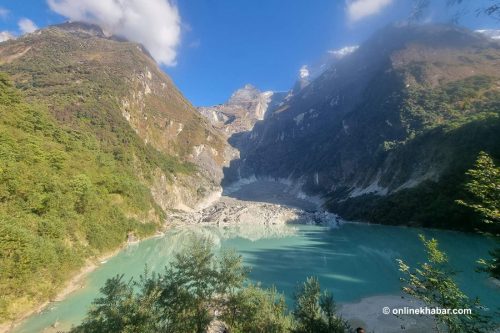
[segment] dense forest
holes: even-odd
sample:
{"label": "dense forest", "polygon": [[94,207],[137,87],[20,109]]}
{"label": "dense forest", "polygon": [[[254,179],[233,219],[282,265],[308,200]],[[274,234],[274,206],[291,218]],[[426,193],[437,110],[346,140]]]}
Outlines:
{"label": "dense forest", "polygon": [[128,233],[133,233],[138,237],[153,234],[163,220],[164,213],[154,202],[149,189],[137,174],[140,170],[142,179],[150,178],[156,167],[168,174],[193,172],[193,167],[161,153],[132,136],[128,137],[128,144],[118,143],[104,143],[87,131],[68,128],[55,120],[51,114],[47,105],[26,102],[20,92],[14,88],[6,75],[0,74],[0,268],[0,321],[13,318],[39,302],[53,297],[62,284],[84,264],[86,259],[115,249],[125,241]]}

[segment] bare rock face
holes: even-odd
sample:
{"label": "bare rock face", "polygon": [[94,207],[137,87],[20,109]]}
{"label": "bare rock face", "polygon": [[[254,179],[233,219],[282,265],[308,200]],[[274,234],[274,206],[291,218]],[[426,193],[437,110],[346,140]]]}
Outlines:
{"label": "bare rock face", "polygon": [[229,137],[233,134],[251,130],[257,121],[263,120],[268,112],[272,112],[282,101],[284,97],[284,93],[278,93],[270,91],[262,92],[250,84],[246,84],[243,88],[237,90],[226,103],[209,107],[199,107],[198,111],[210,121],[214,126],[222,131]]}

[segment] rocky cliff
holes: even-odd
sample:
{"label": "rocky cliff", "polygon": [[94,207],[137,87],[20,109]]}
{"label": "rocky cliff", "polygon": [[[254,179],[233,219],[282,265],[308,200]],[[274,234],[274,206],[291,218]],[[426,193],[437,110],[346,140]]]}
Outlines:
{"label": "rocky cliff", "polygon": [[229,136],[235,133],[250,131],[258,120],[262,120],[281,104],[286,95],[285,93],[269,91],[262,92],[248,83],[242,88],[235,91],[227,102],[223,104],[207,107],[199,107],[198,111],[204,116],[217,128]]}
{"label": "rocky cliff", "polygon": [[306,193],[323,196],[329,208],[342,213],[345,217],[383,223],[451,226],[461,213],[452,207],[457,196],[461,195],[460,184],[465,180],[463,174],[472,163],[480,150],[485,150],[496,156],[500,156],[499,118],[500,82],[500,44],[495,40],[474,32],[451,26],[391,26],[376,33],[355,51],[336,62],[315,79],[299,89],[265,120],[256,124],[252,131],[238,137],[241,159],[233,161],[225,173],[225,184],[253,176],[287,180],[300,185]]}

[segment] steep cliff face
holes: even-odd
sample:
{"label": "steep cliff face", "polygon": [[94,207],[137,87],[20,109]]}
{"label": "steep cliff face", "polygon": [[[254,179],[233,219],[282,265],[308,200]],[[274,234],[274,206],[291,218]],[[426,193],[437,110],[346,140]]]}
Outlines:
{"label": "steep cliff face", "polygon": [[[193,163],[198,166],[197,171],[187,175],[180,175],[170,181],[177,187],[177,191],[154,191],[158,203],[165,209],[177,202],[181,205],[194,206],[198,200],[193,183],[198,183],[207,190],[216,188],[221,176],[221,166],[224,161],[224,140],[181,94],[169,78],[156,64],[141,45],[106,36],[99,27],[81,23],[68,23],[50,27],[1,44],[0,49],[0,71],[7,72],[14,81],[17,87],[23,91],[29,101],[48,104],[53,114],[60,122],[96,135],[106,145],[112,146],[119,155],[131,137],[138,137],[142,143],[178,160]],[[158,169],[151,184],[152,189],[163,178],[170,178]],[[164,196],[185,190],[191,192],[175,198]]]}
{"label": "steep cliff face", "polygon": [[[450,26],[388,27],[377,33],[354,52],[335,63],[317,78],[298,91],[265,120],[256,124],[252,132],[247,134],[240,147],[241,159],[233,161],[225,175],[226,184],[250,176],[284,178],[300,184],[308,193],[323,195],[331,208],[348,217],[388,223],[423,223],[422,218],[411,214],[399,217],[392,213],[379,214],[375,212],[382,200],[390,197],[394,204],[394,197],[410,189],[422,188],[423,184],[432,184],[432,191],[442,191],[444,184],[443,177],[462,174],[481,150],[486,150],[496,156],[500,155],[498,123],[500,92],[500,44],[494,40],[473,32]],[[378,202],[363,210],[362,203]],[[435,224],[437,219],[436,215],[428,218]],[[406,209],[418,210],[418,205]],[[383,216],[392,216],[390,222]],[[456,193],[449,198],[453,202]]]}
{"label": "steep cliff face", "polygon": [[262,92],[253,86],[248,84],[242,88],[233,93],[229,100],[226,103],[209,107],[199,107],[198,111],[204,116],[217,128],[229,136],[235,133],[250,131],[258,120],[262,120],[278,106],[282,102],[286,95],[285,93],[268,91]]}

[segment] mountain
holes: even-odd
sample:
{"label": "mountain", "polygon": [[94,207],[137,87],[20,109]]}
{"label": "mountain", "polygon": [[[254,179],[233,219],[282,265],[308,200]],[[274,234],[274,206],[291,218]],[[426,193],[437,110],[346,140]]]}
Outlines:
{"label": "mountain", "polygon": [[47,103],[51,106],[51,112],[57,120],[73,127],[90,131],[102,141],[111,145],[118,144],[126,139],[119,136],[130,136],[132,133],[122,133],[115,128],[120,125],[128,131],[132,130],[142,143],[171,156],[203,166],[200,170],[215,184],[220,177],[219,170],[223,160],[224,142],[212,127],[181,94],[167,75],[160,69],[142,46],[113,37],[106,37],[98,26],[80,23],[66,23],[61,25],[49,27],[2,44],[0,51],[0,70],[9,74],[18,88],[24,91],[28,100]]}
{"label": "mountain", "polygon": [[500,45],[497,41],[458,27],[429,25],[425,26],[390,26],[376,33],[355,51],[339,60],[288,99],[265,120],[257,123],[251,132],[238,137],[241,158],[233,161],[225,173],[224,183],[228,184],[244,178],[269,177],[298,185],[308,194],[322,196],[326,201],[326,207],[349,219],[356,219],[379,223],[408,224],[465,229],[474,227],[462,225],[464,211],[455,204],[455,200],[465,195],[462,185],[465,181],[465,171],[470,167],[480,151],[484,150],[496,157],[500,157],[500,90]]}
{"label": "mountain", "polygon": [[208,119],[214,126],[230,136],[232,134],[251,130],[257,121],[262,120],[283,101],[286,93],[268,91],[262,92],[250,84],[248,84],[233,93],[229,100],[223,104],[207,107],[199,107],[198,111]]}
{"label": "mountain", "polygon": [[162,226],[167,212],[172,209],[191,209],[202,203],[209,193],[218,190],[224,156],[225,141],[219,133],[182,95],[168,76],[164,74],[141,45],[107,35],[97,26],[79,23],[68,23],[46,28],[0,44],[0,72],[7,73],[0,76],[0,254],[0,322],[18,317],[39,303],[54,297],[64,282],[92,257],[117,249],[126,239],[150,235]]}

